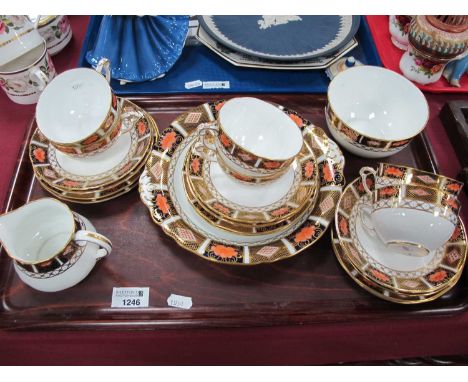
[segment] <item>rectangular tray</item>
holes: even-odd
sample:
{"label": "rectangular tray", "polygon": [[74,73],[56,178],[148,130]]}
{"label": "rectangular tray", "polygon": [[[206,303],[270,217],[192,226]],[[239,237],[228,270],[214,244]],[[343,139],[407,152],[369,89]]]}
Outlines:
{"label": "rectangular tray", "polygon": [[[15,330],[104,329],[192,328],[205,327],[245,327],[378,320],[388,321],[406,318],[426,318],[460,313],[468,309],[468,285],[465,274],[455,288],[443,297],[433,302],[416,306],[402,306],[381,300],[367,293],[354,283],[340,267],[332,251],[329,231],[313,246],[297,256],[274,264],[249,267],[235,267],[209,262],[181,249],[154,224],[136,189],[112,201],[90,206],[70,204],[71,208],[90,219],[99,232],[109,237],[114,243],[114,251],[96,266],[87,278],[76,286],[67,290],[50,294],[36,291],[23,284],[16,275],[10,260],[3,251],[0,255],[0,328]],[[176,116],[192,107],[211,100],[222,99],[223,95],[150,96],[131,99],[153,115],[161,130],[167,127]],[[31,123],[25,137],[5,209],[17,208],[27,201],[49,195],[35,182],[26,146],[35,125]],[[261,98],[292,108],[319,126],[325,126],[323,110],[327,98],[322,95],[265,95]],[[432,153],[430,144],[424,134],[414,140],[409,147],[391,158],[391,163],[411,165],[426,170],[437,171],[437,163]],[[110,309],[112,287],[150,287],[150,307],[146,309]],[[345,173],[349,182],[356,177],[361,166],[377,164],[377,161],[359,158],[345,152],[346,160]],[[168,307],[166,300],[171,293],[193,297],[193,306],[189,311]]]}
{"label": "rectangular tray", "polygon": [[[304,92],[311,93],[326,93],[329,82],[324,70],[287,71],[271,70],[236,67],[223,59],[201,44],[193,46],[185,46],[181,56],[165,77],[158,80],[120,85],[119,81],[112,80],[111,84],[114,91],[119,95],[137,95],[160,94],[189,93],[296,93]],[[365,18],[361,16],[361,23],[356,38],[359,45],[349,53],[362,62],[371,65],[381,65],[380,61]],[[97,37],[102,16],[91,16],[77,66],[90,67],[84,56],[94,45]],[[230,81],[230,89],[207,89],[203,90],[199,88],[185,89],[185,83],[196,80],[207,81]]]}

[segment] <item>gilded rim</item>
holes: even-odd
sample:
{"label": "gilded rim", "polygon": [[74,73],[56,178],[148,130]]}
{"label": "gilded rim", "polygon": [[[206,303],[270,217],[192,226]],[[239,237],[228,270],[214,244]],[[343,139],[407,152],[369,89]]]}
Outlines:
{"label": "gilded rim", "polygon": [[73,229],[70,236],[67,241],[65,245],[58,251],[54,254],[47,258],[32,262],[25,261],[14,256],[12,254],[8,249],[5,244],[6,243],[1,242],[2,245],[9,257],[10,257],[21,264],[33,265],[42,263],[53,259],[66,249],[66,248],[73,239],[76,228],[76,223],[74,218],[73,213],[68,206],[64,203],[54,198],[44,197],[27,203],[14,210],[9,211],[0,215],[2,217],[13,213],[14,212],[24,208],[34,203],[38,202],[42,200],[51,200],[64,206],[67,213],[71,218],[73,222]]}
{"label": "gilded rim", "polygon": [[143,159],[141,166],[125,180],[111,187],[102,190],[98,190],[91,192],[88,194],[82,193],[77,195],[55,189],[44,183],[39,178],[38,180],[42,187],[47,191],[60,199],[68,201],[74,201],[77,203],[94,202],[98,202],[106,200],[109,200],[117,195],[119,196],[126,192],[131,191],[136,184],[143,168],[145,162],[148,158],[148,156]]}
{"label": "gilded rim", "polygon": [[[458,215],[460,209],[460,205],[455,196],[449,193],[444,192],[437,189],[427,187],[419,185],[404,184],[402,185],[387,185],[379,188],[373,191],[371,200],[373,205],[380,203],[378,202],[388,201],[392,209],[393,208],[410,208],[402,206],[406,200],[419,201],[432,205],[427,210],[435,215],[440,216],[448,220],[451,215]],[[384,207],[379,207],[374,209],[374,211],[381,208],[387,208],[386,206]]]}
{"label": "gilded rim", "polygon": [[[427,111],[427,117],[425,122],[420,130],[414,134],[410,136],[399,139],[388,140],[380,138],[369,136],[358,131],[354,129],[344,122],[334,110],[330,101],[329,92],[330,90],[327,91],[327,103],[333,113],[342,124],[357,134],[366,138],[374,140],[379,141],[389,142],[402,141],[413,138],[422,132],[425,128],[428,122],[430,115],[430,109],[426,98],[422,92],[410,81],[403,76],[400,76],[418,90],[421,96],[425,103]],[[342,74],[351,70],[354,70],[365,67],[370,67],[375,68],[375,66],[365,65],[361,65],[359,66],[351,67],[346,70],[339,73],[331,80],[329,84],[328,89],[330,89],[331,84]],[[380,69],[389,71],[391,70],[382,68]],[[397,73],[394,74],[398,75]]]}
{"label": "gilded rim", "polygon": [[141,174],[141,172],[146,162],[150,155],[150,151],[148,150],[147,154],[142,158],[137,169],[133,171],[126,177],[122,180],[116,182],[102,189],[78,193],[78,196],[70,196],[70,192],[61,190],[51,187],[48,183],[44,183],[39,177],[37,179],[42,187],[48,192],[60,199],[65,201],[83,204],[99,203],[110,200],[129,192],[135,187]]}
{"label": "gilded rim", "polygon": [[65,17],[67,16],[55,15],[47,15],[43,16],[39,16],[39,20],[38,27],[41,28],[51,23],[55,20],[57,20],[61,17]]}
{"label": "gilded rim", "polygon": [[260,177],[252,176],[245,176],[231,169],[225,164],[223,159],[217,154],[217,161],[219,165],[223,170],[226,174],[233,178],[237,181],[247,184],[254,185],[266,183],[271,182],[277,179],[283,175],[287,170],[288,166],[284,166],[278,173],[274,173],[270,175]]}
{"label": "gilded rim", "polygon": [[[416,171],[416,177],[421,180],[422,184],[421,185],[426,187],[439,189],[443,192],[446,192],[455,195],[459,195],[464,184],[457,180],[446,176],[431,172],[418,169],[405,165],[398,165],[392,164],[385,162],[380,162],[378,170],[379,176],[392,178],[399,179],[406,179],[403,181],[407,184],[412,184],[415,173]],[[389,169],[390,168],[395,168],[404,172],[400,177],[395,176],[391,176],[385,173],[385,168]],[[451,190],[441,189],[440,187],[442,184],[445,188],[447,186],[447,182],[457,185],[458,191],[457,189]],[[434,182],[425,181],[418,175],[420,172],[423,176],[427,176],[436,181],[437,187],[432,186],[431,183],[434,184]],[[411,170],[411,179],[406,180],[408,173],[409,172],[405,170]]]}

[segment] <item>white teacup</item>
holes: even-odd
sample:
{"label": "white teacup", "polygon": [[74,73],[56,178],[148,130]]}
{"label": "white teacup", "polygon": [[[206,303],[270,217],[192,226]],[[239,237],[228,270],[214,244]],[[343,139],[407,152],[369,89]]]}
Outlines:
{"label": "white teacup", "polygon": [[43,39],[27,16],[21,15],[0,15],[0,67],[10,62],[27,53],[40,45],[43,41]]}
{"label": "white teacup", "polygon": [[37,102],[42,92],[47,85],[56,75],[56,71],[46,47],[46,43],[42,39],[42,43],[21,56],[12,61],[0,66],[0,85],[10,99],[14,102],[20,104],[32,104]]}
{"label": "white teacup", "polygon": [[407,147],[411,140],[424,129],[429,117],[429,108],[424,94],[413,84],[403,76],[391,70],[375,66],[362,65],[347,69],[333,78],[328,88],[328,103],[326,107],[327,124],[334,139],[342,146],[353,154],[368,158],[380,158],[392,155]]}
{"label": "white teacup", "polygon": [[120,103],[109,85],[110,77],[110,62],[106,59],[102,59],[96,69],[81,68],[71,69],[60,74],[49,84],[40,97],[36,109],[36,119],[39,130],[51,143],[56,149],[72,156],[84,156],[91,155],[106,149],[112,144],[121,133],[129,131],[121,125]]}
{"label": "white teacup", "polygon": [[112,244],[106,237],[97,233],[89,221],[77,214],[75,215],[66,205],[55,199],[49,198],[44,198],[32,202],[21,207],[0,217],[0,239],[7,253],[15,262],[15,269],[22,281],[36,289],[49,292],[62,290],[71,287],[85,278],[93,268],[97,260],[109,254],[112,249]]}
{"label": "white teacup", "polygon": [[[202,140],[203,144],[216,154],[217,158],[231,173],[241,177],[255,179],[272,179],[283,174],[301,150],[303,143],[302,133],[296,123],[281,110],[269,103],[253,97],[238,97],[227,101],[219,110],[217,122],[201,126]],[[211,145],[206,144],[206,132],[210,132],[214,139]]]}
{"label": "white teacup", "polygon": [[457,223],[459,210],[459,203],[455,196],[436,189],[417,185],[399,184],[386,185],[372,191],[369,189],[366,179],[369,174],[364,167],[360,172],[364,189],[370,197],[370,204],[361,204],[360,217],[364,226],[369,232],[374,234],[386,245],[402,253],[415,256],[424,256],[437,249],[446,243],[453,233]]}

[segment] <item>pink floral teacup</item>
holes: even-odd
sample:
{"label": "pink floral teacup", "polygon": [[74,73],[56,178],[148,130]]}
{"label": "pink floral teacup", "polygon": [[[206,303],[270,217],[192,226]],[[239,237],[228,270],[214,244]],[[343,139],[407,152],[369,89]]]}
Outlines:
{"label": "pink floral teacup", "polygon": [[46,47],[46,43],[42,39],[42,44],[32,49],[25,54],[14,60],[4,65],[0,66],[0,86],[12,101],[19,104],[33,104],[37,102],[41,93],[49,82],[55,77],[56,71]]}

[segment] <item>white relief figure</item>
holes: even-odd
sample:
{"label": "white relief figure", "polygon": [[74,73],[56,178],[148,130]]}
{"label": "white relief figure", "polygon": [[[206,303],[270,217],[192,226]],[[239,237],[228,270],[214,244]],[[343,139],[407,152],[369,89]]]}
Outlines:
{"label": "white relief figure", "polygon": [[259,28],[262,29],[267,29],[273,26],[276,26],[286,24],[290,22],[297,21],[302,21],[302,18],[300,16],[288,15],[265,15],[267,16],[262,16],[262,20],[258,20]]}

